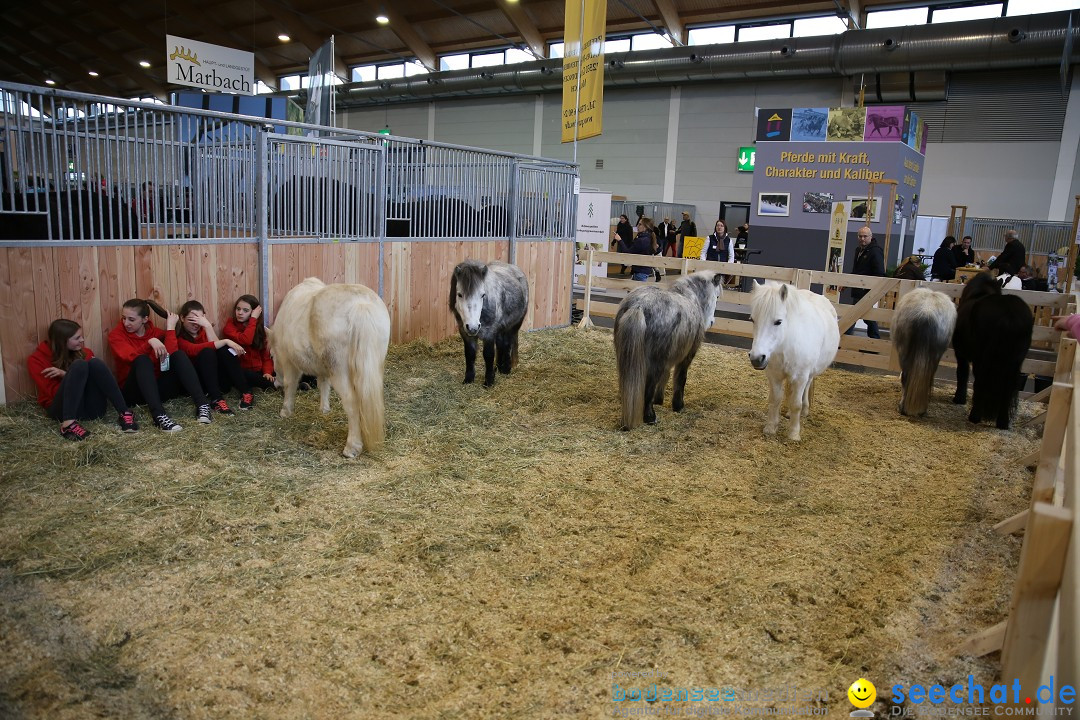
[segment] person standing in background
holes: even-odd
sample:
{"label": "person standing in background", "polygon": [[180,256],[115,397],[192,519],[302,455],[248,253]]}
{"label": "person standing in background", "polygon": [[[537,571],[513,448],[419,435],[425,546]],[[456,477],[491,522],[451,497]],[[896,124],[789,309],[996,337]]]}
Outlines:
{"label": "person standing in background", "polygon": [[[873,238],[872,231],[869,226],[864,226],[858,230],[858,244],[851,272],[852,274],[877,277],[885,277],[885,268],[883,251]],[[865,320],[868,338],[880,338],[878,322],[870,320]],[[851,298],[851,304],[857,304],[870,290],[861,288],[852,288],[850,292]],[[854,325],[847,330],[845,334],[852,335],[854,329]]]}
{"label": "person standing in background", "polygon": [[685,237],[698,237],[696,225],[693,220],[691,220],[689,212],[684,211],[682,214],[682,221],[679,227],[677,235],[677,255],[681,257],[683,245]]}

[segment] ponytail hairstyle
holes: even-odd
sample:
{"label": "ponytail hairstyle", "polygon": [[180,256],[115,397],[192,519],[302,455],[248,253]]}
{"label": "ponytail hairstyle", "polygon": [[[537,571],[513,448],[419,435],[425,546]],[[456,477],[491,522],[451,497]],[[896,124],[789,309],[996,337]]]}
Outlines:
{"label": "ponytail hairstyle", "polygon": [[175,331],[178,338],[191,342],[195,342],[195,337],[190,334],[184,325],[183,320],[191,311],[198,311],[205,314],[204,306],[200,302],[193,300],[189,300],[182,305],[178,313],[181,321],[177,326]]}
{"label": "ponytail hairstyle", "polygon": [[[261,317],[255,320],[256,326],[254,337],[251,346],[252,348],[260,350],[266,346],[266,331]],[[253,311],[262,305],[254,295],[246,294],[239,297],[234,305],[233,312],[233,319],[235,319],[235,313],[236,305],[240,302],[244,302],[248,304]]]}
{"label": "ponytail hairstyle", "polygon": [[164,318],[168,318],[168,313],[162,306],[151,300],[147,299],[145,300],[136,298],[132,298],[125,302],[122,307],[127,308],[135,309],[141,317],[148,317],[151,310],[160,317]]}
{"label": "ponytail hairstyle", "polygon": [[66,371],[74,361],[86,358],[84,350],[72,351],[68,349],[67,342],[81,327],[78,323],[67,319],[57,319],[52,322],[48,329],[48,340],[52,355],[52,366]]}

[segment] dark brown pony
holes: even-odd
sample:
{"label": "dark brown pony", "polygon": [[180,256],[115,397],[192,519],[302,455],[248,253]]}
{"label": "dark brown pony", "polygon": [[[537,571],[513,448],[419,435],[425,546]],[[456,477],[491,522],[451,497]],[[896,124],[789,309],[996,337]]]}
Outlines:
{"label": "dark brown pony", "polygon": [[1017,405],[1021,367],[1031,343],[1033,327],[1033,315],[1026,302],[1014,295],[1004,295],[996,278],[989,272],[982,272],[968,281],[960,298],[953,341],[957,364],[957,386],[953,402],[960,405],[966,402],[969,365],[973,366],[974,382],[969,420],[977,424],[987,417],[995,417],[998,429],[1009,429],[1011,414]]}

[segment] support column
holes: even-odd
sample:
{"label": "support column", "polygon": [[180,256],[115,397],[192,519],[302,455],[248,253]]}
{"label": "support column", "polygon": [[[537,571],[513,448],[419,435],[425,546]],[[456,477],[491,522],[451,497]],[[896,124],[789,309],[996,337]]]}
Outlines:
{"label": "support column", "polygon": [[673,85],[670,90],[668,129],[665,147],[664,180],[662,195],[663,201],[669,203],[674,201],[675,191],[675,181],[676,161],[678,149],[679,123],[681,99],[681,88]]}
{"label": "support column", "polygon": [[1057,165],[1047,218],[1051,221],[1063,221],[1067,219],[1067,213],[1071,210],[1072,182],[1076,167],[1078,147],[1080,147],[1080,73],[1074,73],[1071,86],[1062,132]]}

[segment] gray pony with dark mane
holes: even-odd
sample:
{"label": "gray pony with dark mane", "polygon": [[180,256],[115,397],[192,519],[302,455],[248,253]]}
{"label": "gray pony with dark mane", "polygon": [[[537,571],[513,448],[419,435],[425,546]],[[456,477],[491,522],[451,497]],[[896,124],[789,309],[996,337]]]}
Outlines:
{"label": "gray pony with dark mane", "polygon": [[683,398],[688,369],[704,338],[705,331],[712,324],[723,275],[710,271],[700,271],[679,279],[668,290],[649,285],[634,290],[620,303],[615,320],[614,339],[619,380],[622,428],[629,431],[642,423],[656,424],[656,417],[653,405],[663,403],[664,389],[673,368],[675,373],[671,408],[678,413],[684,406]]}
{"label": "gray pony with dark mane", "polygon": [[465,385],[474,381],[478,339],[484,339],[485,387],[494,385],[496,363],[500,373],[509,374],[517,362],[518,334],[528,308],[528,282],[523,272],[516,266],[494,260],[486,265],[476,260],[467,260],[456,266],[451,278],[449,305],[456,319],[464,345],[466,365]]}

